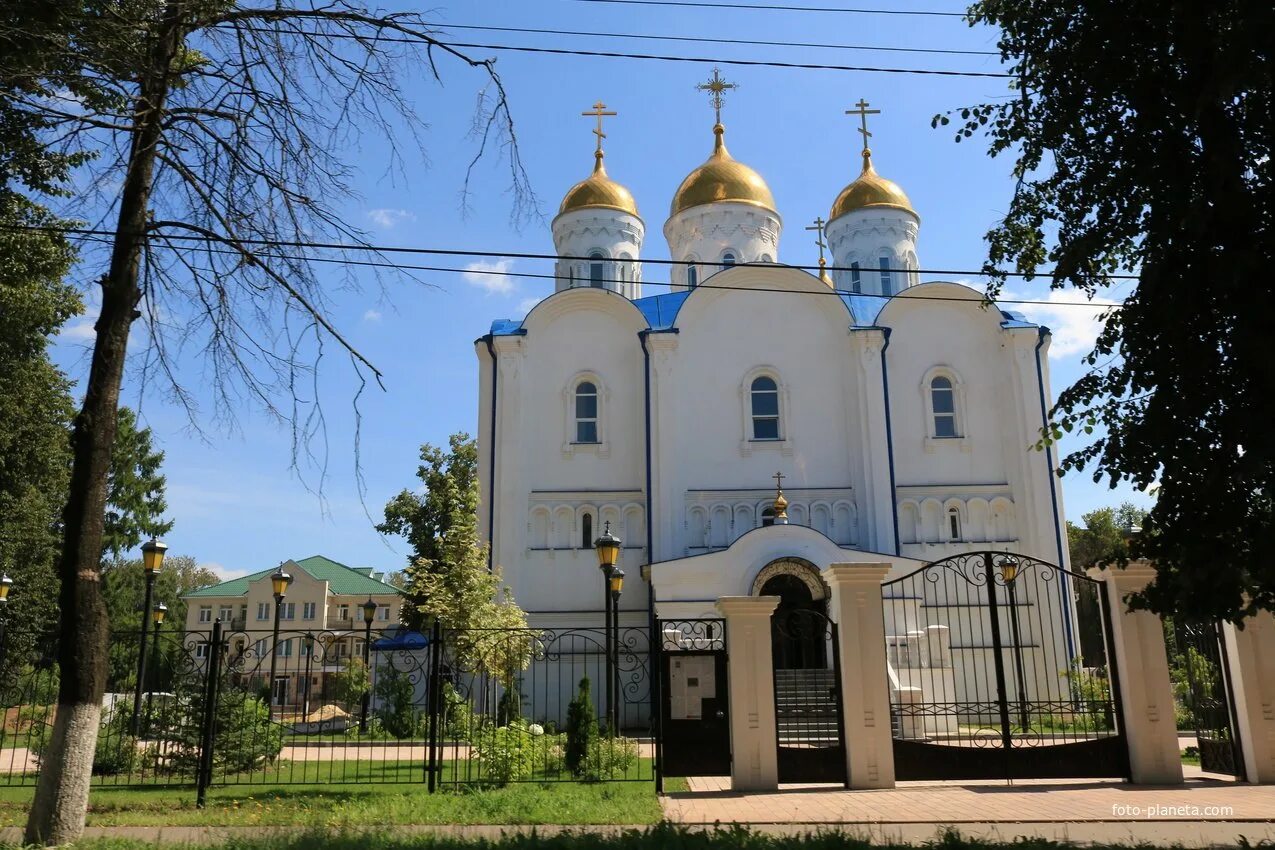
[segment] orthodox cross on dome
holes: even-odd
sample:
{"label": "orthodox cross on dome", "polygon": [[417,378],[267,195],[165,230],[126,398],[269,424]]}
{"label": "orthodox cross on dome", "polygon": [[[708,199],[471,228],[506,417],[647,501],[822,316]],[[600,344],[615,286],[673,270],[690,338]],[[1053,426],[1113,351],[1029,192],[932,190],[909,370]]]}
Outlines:
{"label": "orthodox cross on dome", "polygon": [[863,136],[863,153],[866,155],[870,154],[869,144],[868,141],[872,134],[868,131],[867,118],[868,115],[881,114],[881,109],[868,109],[870,104],[865,100],[861,98],[859,102],[855,104],[856,109],[846,111],[846,115],[858,115],[861,120],[861,127],[857,129]]}
{"label": "orthodox cross on dome", "polygon": [[720,75],[719,69],[714,68],[713,77],[709,80],[696,86],[697,90],[711,92],[710,101],[715,111],[715,124],[721,124],[721,109],[724,103],[722,95],[724,91],[738,89],[738,84],[725,81]]}
{"label": "orthodox cross on dome", "polygon": [[600,100],[595,103],[590,111],[581,112],[581,115],[587,117],[594,116],[597,120],[597,127],[592,131],[597,137],[597,145],[596,152],[602,153],[602,143],[606,135],[603,131],[603,117],[609,117],[616,116],[618,112],[612,111],[606,111],[606,105]]}
{"label": "orthodox cross on dome", "polygon": [[777,472],[773,477],[777,483],[777,493],[782,493],[782,481],[785,476],[781,472]]}
{"label": "orthodox cross on dome", "polygon": [[777,491],[773,506],[774,520],[775,524],[788,524],[788,519],[786,511],[788,502],[782,491],[782,481],[785,476],[780,471],[773,476],[777,483]]}
{"label": "orthodox cross on dome", "polygon": [[824,238],[824,230],[826,223],[821,217],[817,217],[812,225],[804,228],[808,231],[814,231],[817,233],[816,244],[819,250],[819,260],[821,265],[825,264],[824,251],[826,245]]}

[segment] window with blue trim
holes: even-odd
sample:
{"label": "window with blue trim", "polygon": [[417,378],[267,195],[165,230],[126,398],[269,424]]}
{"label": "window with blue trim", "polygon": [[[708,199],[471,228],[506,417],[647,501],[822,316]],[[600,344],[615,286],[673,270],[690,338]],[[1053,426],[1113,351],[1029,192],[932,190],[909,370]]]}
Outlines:
{"label": "window with blue trim", "polygon": [[598,443],[598,393],[596,385],[590,381],[585,381],[576,386],[575,397],[576,443]]}
{"label": "window with blue trim", "polygon": [[861,267],[859,261],[853,261],[850,267],[851,287],[851,291],[855,293],[862,293]]}
{"label": "window with blue trim", "polygon": [[777,383],[772,377],[760,376],[751,383],[752,440],[780,440],[779,413],[779,397]]}
{"label": "window with blue trim", "polygon": [[879,260],[879,265],[881,277],[881,287],[883,295],[893,295],[891,264],[890,258],[882,256]]}
{"label": "window with blue trim", "polygon": [[958,436],[955,406],[955,394],[951,378],[944,376],[936,376],[931,381],[930,388],[933,419],[933,436],[937,438],[954,438]]}

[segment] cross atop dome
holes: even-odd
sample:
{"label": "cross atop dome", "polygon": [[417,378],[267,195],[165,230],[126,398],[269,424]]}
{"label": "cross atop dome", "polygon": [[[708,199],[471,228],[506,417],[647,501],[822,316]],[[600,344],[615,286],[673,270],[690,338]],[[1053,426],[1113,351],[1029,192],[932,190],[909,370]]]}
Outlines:
{"label": "cross atop dome", "polygon": [[712,77],[707,81],[696,86],[697,90],[711,92],[710,102],[715,111],[715,123],[721,125],[721,109],[725,102],[722,93],[728,90],[734,90],[739,88],[738,84],[724,80],[720,75],[719,69],[714,68]]}
{"label": "cross atop dome", "polygon": [[582,112],[581,115],[585,117],[596,117],[597,121],[597,127],[592,131],[597,137],[596,155],[600,158],[603,154],[602,143],[606,135],[603,130],[603,118],[606,117],[616,116],[618,113],[614,111],[606,111],[606,105],[600,100],[595,103],[590,111]]}
{"label": "cross atop dome", "polygon": [[870,105],[865,99],[861,98],[859,102],[855,104],[856,109],[846,111],[846,115],[859,115],[861,122],[861,127],[857,129],[863,135],[863,156],[868,157],[871,153],[869,143],[869,139],[872,134],[868,129],[867,120],[867,115],[877,114],[881,114],[881,109],[867,109]]}

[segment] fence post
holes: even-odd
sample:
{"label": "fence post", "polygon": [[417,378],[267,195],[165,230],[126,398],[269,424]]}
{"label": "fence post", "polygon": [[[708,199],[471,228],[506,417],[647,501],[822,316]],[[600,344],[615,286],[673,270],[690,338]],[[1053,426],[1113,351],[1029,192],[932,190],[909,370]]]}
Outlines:
{"label": "fence post", "polygon": [[653,767],[657,794],[663,794],[665,789],[662,754],[663,742],[663,712],[664,698],[662,678],[663,674],[663,656],[662,637],[660,621],[653,616],[649,620],[650,625],[648,652],[652,718],[654,731]]}
{"label": "fence post", "polygon": [[1268,611],[1260,611],[1244,621],[1242,631],[1230,622],[1221,624],[1225,650],[1224,660],[1227,664],[1238,737],[1247,781],[1251,783],[1275,783],[1275,615]]}
{"label": "fence post", "polygon": [[440,673],[441,655],[441,628],[438,620],[435,616],[431,629],[429,648],[429,664],[427,708],[428,712],[427,755],[427,785],[428,793],[435,793],[439,769],[438,758],[438,747],[440,731],[441,679]]}
{"label": "fence post", "polygon": [[214,622],[207,656],[204,711],[201,718],[200,733],[200,752],[197,769],[197,808],[204,809],[207,790],[211,783],[212,773],[215,715],[219,691],[220,664],[222,651],[222,621],[218,617]]}
{"label": "fence post", "polygon": [[778,749],[771,632],[771,617],[780,600],[778,596],[743,597],[739,596],[722,596],[715,605],[726,621],[732,791],[772,791],[778,788]]}

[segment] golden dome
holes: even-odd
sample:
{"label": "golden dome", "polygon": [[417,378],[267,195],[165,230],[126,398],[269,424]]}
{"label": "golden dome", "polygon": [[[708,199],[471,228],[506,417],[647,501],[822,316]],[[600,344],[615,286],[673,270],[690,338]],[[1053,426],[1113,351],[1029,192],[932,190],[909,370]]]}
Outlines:
{"label": "golden dome", "polygon": [[865,149],[863,153],[863,169],[861,175],[840,193],[833,205],[829,217],[830,221],[855,210],[873,207],[900,209],[916,215],[906,194],[897,184],[877,174],[871,162],[871,152]]}
{"label": "golden dome", "polygon": [[682,182],[672,200],[670,211],[670,218],[691,207],[718,202],[730,202],[751,204],[775,211],[775,204],[772,193],[760,175],[748,166],[733,159],[724,145],[724,125],[718,124],[714,128],[715,140],[714,151],[708,160],[689,174]]}
{"label": "golden dome", "polygon": [[599,149],[595,154],[595,167],[590,177],[574,185],[566,194],[560,206],[559,215],[575,210],[589,208],[601,208],[618,210],[640,218],[636,203],[630,191],[609,177],[603,164],[604,153]]}

